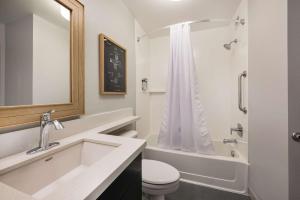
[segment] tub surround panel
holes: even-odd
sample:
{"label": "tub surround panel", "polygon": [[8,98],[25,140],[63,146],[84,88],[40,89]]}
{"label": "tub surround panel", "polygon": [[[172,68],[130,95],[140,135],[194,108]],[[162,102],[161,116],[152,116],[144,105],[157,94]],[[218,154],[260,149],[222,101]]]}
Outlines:
{"label": "tub surround panel", "polygon": [[[226,137],[233,137],[237,139],[242,143],[248,143],[248,117],[249,113],[248,98],[248,81],[251,77],[248,68],[248,24],[249,26],[248,17],[248,0],[242,0],[239,6],[232,19],[232,22],[229,27],[230,31],[230,36],[229,40],[238,39],[238,43],[232,46],[232,50],[227,52],[230,57],[230,68],[231,92],[231,109],[230,114],[231,118],[230,127],[236,128],[239,122],[243,127],[243,138],[239,137],[235,131],[232,136],[227,133]],[[248,110],[248,114],[245,114],[238,109],[238,91],[237,89],[238,77],[243,71],[247,71],[247,77],[243,79],[243,104]],[[234,20],[238,17],[245,20],[245,24],[236,26]],[[248,149],[238,149],[241,151],[245,151],[246,158],[248,158]]]}
{"label": "tub surround panel", "polygon": [[[237,83],[238,75],[244,70],[248,71],[248,5],[247,0],[242,0],[234,13],[232,13],[232,21],[230,24],[215,28],[208,28],[201,31],[192,29],[191,35],[193,48],[199,81],[201,97],[201,101],[205,110],[208,127],[210,133],[213,140],[221,140],[234,137],[241,143],[235,146],[243,155],[247,160],[248,156],[248,116],[241,112],[238,108],[238,98]],[[170,37],[165,35],[151,36],[144,36],[136,45],[141,57],[137,59],[137,63],[140,63],[142,72],[137,72],[137,89],[140,89],[140,85],[141,79],[145,77],[149,78],[149,89],[147,93],[137,95],[137,110],[138,108],[138,102],[146,102],[139,111],[143,117],[139,125],[138,130],[147,130],[148,134],[158,134],[162,120],[166,99],[166,86],[168,77],[167,73],[169,62],[169,41]],[[244,135],[241,139],[236,133],[230,134],[230,127],[237,127],[237,123],[241,123],[244,128]],[[234,39],[237,38],[239,42],[232,45],[232,49],[229,51],[223,48],[224,44]],[[246,77],[244,87],[245,90],[244,103],[248,108],[247,96],[248,90],[248,77]],[[238,16],[246,21],[245,25],[235,25],[235,20]],[[143,32],[137,24],[137,34],[142,35]],[[145,137],[144,133],[139,137]],[[148,109],[148,113],[144,110]]]}
{"label": "tub surround panel", "polygon": [[[148,87],[148,91],[142,91],[142,79],[147,78],[149,82],[150,79],[149,74],[150,76],[149,59],[149,38],[146,36],[138,42],[137,40],[135,41],[136,55],[136,115],[141,116],[141,120],[137,121],[136,128],[139,133],[139,137],[141,138],[145,138],[150,132],[150,115],[149,111],[150,105],[150,96],[148,92],[149,88]],[[140,36],[145,34],[145,33],[143,29],[137,21],[135,21],[135,37],[137,38]]]}

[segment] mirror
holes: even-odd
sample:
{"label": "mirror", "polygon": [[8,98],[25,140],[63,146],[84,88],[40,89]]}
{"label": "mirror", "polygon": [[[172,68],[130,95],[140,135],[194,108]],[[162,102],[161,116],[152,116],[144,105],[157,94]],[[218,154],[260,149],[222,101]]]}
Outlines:
{"label": "mirror", "polygon": [[39,125],[41,114],[50,110],[56,110],[53,116],[56,119],[67,119],[77,117],[84,114],[84,51],[85,47],[84,42],[84,5],[78,0],[0,0],[0,108],[0,133],[3,133],[15,130]]}
{"label": "mirror", "polygon": [[26,105],[66,104],[71,102],[71,68],[70,64],[71,48],[70,35],[71,25],[70,23],[71,13],[69,9],[58,2],[53,0],[9,0],[5,1],[0,1],[0,107]]}

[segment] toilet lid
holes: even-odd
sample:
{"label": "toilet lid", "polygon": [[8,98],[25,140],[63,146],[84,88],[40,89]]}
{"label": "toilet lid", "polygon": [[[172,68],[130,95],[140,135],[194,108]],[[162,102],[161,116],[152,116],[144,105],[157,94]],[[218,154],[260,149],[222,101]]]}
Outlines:
{"label": "toilet lid", "polygon": [[175,182],[180,178],[180,175],[177,169],[170,165],[159,161],[143,159],[142,162],[142,176],[143,182],[153,184],[167,184]]}

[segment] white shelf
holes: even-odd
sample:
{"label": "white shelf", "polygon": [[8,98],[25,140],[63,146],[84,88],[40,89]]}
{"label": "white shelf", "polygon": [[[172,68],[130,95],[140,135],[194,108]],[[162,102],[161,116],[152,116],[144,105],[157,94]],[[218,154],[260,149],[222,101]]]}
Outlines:
{"label": "white shelf", "polygon": [[166,92],[166,90],[160,89],[153,89],[148,91],[150,95],[151,94],[165,94]]}

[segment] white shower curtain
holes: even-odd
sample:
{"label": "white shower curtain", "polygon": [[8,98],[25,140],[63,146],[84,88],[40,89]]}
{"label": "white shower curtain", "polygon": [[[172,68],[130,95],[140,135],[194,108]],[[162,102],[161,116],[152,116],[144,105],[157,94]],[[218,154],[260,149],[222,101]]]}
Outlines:
{"label": "white shower curtain", "polygon": [[172,25],[170,29],[170,57],[167,92],[167,99],[163,122],[162,122],[158,139],[158,143],[160,147],[164,148],[208,154],[213,154],[214,150],[205,119],[203,107],[200,101],[199,89],[198,84],[190,36],[190,24],[186,23],[182,23],[180,24]]}

